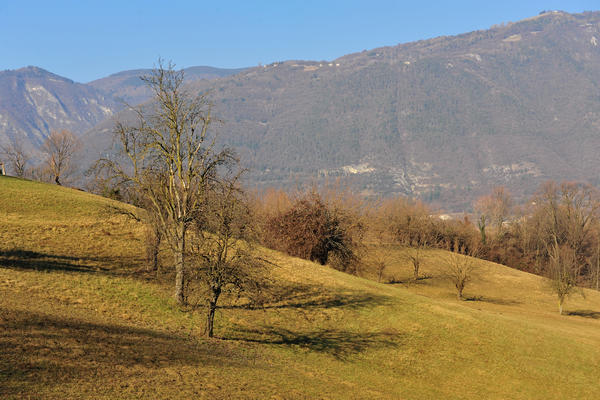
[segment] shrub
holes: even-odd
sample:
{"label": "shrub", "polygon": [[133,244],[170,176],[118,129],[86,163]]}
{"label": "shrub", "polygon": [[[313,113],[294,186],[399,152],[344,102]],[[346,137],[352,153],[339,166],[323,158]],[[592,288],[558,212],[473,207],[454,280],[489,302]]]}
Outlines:
{"label": "shrub", "polygon": [[358,257],[356,253],[356,242],[353,238],[353,232],[349,227],[348,218],[342,210],[328,206],[316,192],[312,191],[296,200],[287,210],[282,210],[266,220],[263,235],[263,242],[270,247],[283,251],[291,255],[317,262],[323,265],[328,264],[339,270],[353,273],[357,272]]}

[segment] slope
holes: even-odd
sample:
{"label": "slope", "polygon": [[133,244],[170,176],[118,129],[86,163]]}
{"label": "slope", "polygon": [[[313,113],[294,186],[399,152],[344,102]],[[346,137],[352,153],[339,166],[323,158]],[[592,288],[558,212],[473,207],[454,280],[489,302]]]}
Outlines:
{"label": "slope", "polygon": [[[577,316],[557,317],[551,296],[542,296],[531,306],[528,295],[542,279],[490,263],[482,263],[482,281],[475,281],[467,293],[497,300],[489,308],[486,301],[458,302],[440,281],[421,295],[400,285],[387,285],[348,275],[266,249],[261,250],[273,264],[271,272],[276,285],[263,309],[246,308],[233,298],[227,299],[217,314],[216,331],[219,340],[202,340],[202,316],[179,309],[171,299],[171,287],[168,270],[158,275],[144,273],[140,255],[143,227],[121,215],[106,214],[106,206],[127,207],[80,191],[0,176],[0,354],[0,393],[5,398],[219,398],[327,398],[331,399],[354,398],[499,398],[528,399],[594,398],[600,351],[599,320]],[[600,308],[598,293],[590,293],[585,301],[570,304],[570,311],[590,310],[589,317]],[[511,309],[510,300],[520,299],[519,307]],[[426,273],[437,275],[431,265]],[[428,279],[418,286],[428,287]],[[503,285],[510,280],[519,284]]]}

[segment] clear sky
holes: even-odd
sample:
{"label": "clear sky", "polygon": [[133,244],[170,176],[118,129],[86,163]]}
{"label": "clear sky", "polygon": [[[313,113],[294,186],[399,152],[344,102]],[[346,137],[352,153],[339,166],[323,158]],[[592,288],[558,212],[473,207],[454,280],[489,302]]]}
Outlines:
{"label": "clear sky", "polygon": [[274,0],[270,1],[234,0],[169,0],[0,0],[0,71],[34,65],[80,82],[87,82],[122,70],[152,67],[159,56],[181,67],[204,65],[229,68],[253,66],[288,59],[330,60],[349,53],[444,35],[452,35],[489,27],[504,22],[515,21],[536,15],[543,10],[560,10],[571,12],[600,9],[600,0],[466,0],[444,1],[338,0]]}

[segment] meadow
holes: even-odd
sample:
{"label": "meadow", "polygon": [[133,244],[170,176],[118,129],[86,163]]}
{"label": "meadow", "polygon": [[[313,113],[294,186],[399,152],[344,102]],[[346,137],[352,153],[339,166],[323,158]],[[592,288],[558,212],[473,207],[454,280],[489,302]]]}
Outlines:
{"label": "meadow", "polygon": [[110,399],[160,398],[253,399],[532,399],[599,398],[597,379],[600,372],[600,293],[590,290],[568,299],[564,315],[558,315],[556,301],[544,278],[478,259],[474,279],[465,290],[466,301],[458,301],[453,288],[444,275],[444,264],[449,254],[441,249],[426,251],[419,280],[415,282],[405,248],[370,246],[367,257],[387,257],[386,280],[395,283],[379,283],[371,270],[355,276],[264,248],[257,249],[269,263],[266,272],[274,283],[263,306],[255,307],[235,297],[225,298],[216,314],[215,339],[203,338],[204,311],[179,307],[172,296],[172,271],[147,272],[143,261],[143,224],[108,210],[130,206],[77,190],[2,176],[0,180],[0,397],[10,399],[54,399],[77,398]]}

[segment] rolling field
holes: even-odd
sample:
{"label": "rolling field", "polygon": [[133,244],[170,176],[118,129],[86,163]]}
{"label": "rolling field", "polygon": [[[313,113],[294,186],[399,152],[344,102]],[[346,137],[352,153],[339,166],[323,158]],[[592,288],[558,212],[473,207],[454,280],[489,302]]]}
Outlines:
{"label": "rolling field", "polygon": [[172,298],[171,271],[146,273],[143,258],[143,225],[122,215],[108,213],[107,208],[128,206],[80,191],[0,176],[0,399],[62,399],[73,398],[108,399],[204,399],[566,399],[600,399],[597,382],[600,371],[600,293],[585,290],[586,298],[575,296],[566,301],[566,315],[558,316],[556,301],[542,278],[479,260],[475,278],[464,292],[469,301],[458,301],[449,281],[443,278],[443,266],[448,254],[438,250],[426,252],[421,281],[409,282],[412,271],[403,248],[372,248],[369,253],[385,252],[389,262],[385,277],[401,283],[376,283],[368,272],[360,278],[266,249],[259,249],[271,263],[268,271],[275,283],[263,308],[245,307],[243,299],[225,298],[215,318],[215,340],[203,339],[204,312],[179,308]]}

